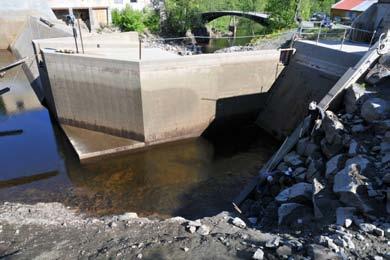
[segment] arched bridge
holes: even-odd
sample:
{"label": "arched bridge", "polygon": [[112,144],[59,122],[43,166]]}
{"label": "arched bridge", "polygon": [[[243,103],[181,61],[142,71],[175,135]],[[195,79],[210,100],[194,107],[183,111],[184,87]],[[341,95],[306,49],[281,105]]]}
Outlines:
{"label": "arched bridge", "polygon": [[254,21],[261,24],[267,24],[269,17],[269,15],[264,13],[254,12],[231,11],[230,11],[216,11],[212,12],[206,12],[201,14],[202,20],[205,23],[207,23],[218,18],[225,16],[237,16],[246,18]]}

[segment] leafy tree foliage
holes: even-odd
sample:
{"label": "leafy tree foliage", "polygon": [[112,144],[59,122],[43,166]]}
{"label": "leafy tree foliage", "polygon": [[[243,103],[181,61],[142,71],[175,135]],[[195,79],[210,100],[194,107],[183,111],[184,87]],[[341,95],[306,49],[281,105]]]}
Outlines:
{"label": "leafy tree foliage", "polygon": [[[147,11],[136,11],[128,7],[121,11],[114,10],[112,14],[113,23],[125,31],[142,31],[146,28],[153,32],[159,32],[161,22],[164,34],[177,35],[183,36],[188,29],[198,28],[202,26],[202,22],[200,18],[200,13],[208,11],[230,10],[247,11],[264,11],[271,14],[271,21],[267,31],[271,32],[294,26],[296,18],[308,19],[313,12],[322,12],[329,13],[331,6],[337,0],[163,0],[163,9],[160,0],[152,0],[154,9]],[[224,24],[229,22],[230,19],[221,18],[220,22],[215,23],[220,28],[224,27]],[[161,8],[164,10],[164,15],[160,15]]]}
{"label": "leafy tree foliage", "polygon": [[159,20],[160,20],[158,13],[153,10],[149,10],[141,11],[133,10],[130,6],[126,6],[126,8],[120,11],[118,10],[112,10],[112,23],[117,26],[123,31],[135,31],[142,32],[147,28],[153,33],[159,32],[160,28]]}

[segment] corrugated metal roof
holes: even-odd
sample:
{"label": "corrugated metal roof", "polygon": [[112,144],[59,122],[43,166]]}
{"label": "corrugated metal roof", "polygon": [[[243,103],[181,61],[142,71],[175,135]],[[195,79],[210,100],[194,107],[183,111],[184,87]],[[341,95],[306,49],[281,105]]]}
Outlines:
{"label": "corrugated metal roof", "polygon": [[377,0],[367,0],[365,1],[359,5],[354,8],[353,11],[360,11],[362,12],[366,10],[374,4],[377,3]]}
{"label": "corrugated metal roof", "polygon": [[378,0],[341,0],[341,1],[337,3],[332,6],[332,9],[344,10],[351,11],[363,11],[367,10],[370,6],[378,2],[376,1]]}

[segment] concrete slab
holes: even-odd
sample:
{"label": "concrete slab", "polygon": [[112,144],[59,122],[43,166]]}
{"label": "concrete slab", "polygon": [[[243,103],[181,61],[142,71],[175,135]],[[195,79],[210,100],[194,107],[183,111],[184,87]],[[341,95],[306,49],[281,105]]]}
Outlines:
{"label": "concrete slab", "polygon": [[61,126],[66,135],[73,146],[80,160],[85,162],[93,158],[94,159],[115,154],[145,147],[145,143],[129,139],[111,135],[100,132],[93,131],[85,129],[62,124]]}

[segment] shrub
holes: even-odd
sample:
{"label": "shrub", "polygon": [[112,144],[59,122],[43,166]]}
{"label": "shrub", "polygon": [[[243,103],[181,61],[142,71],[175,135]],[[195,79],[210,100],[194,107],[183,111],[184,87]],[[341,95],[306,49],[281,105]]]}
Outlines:
{"label": "shrub", "polygon": [[144,23],[143,22],[143,13],[140,11],[133,10],[130,6],[126,6],[125,9],[121,10],[122,11],[114,10],[112,13],[112,20],[113,24],[117,26],[123,31],[136,31],[140,32],[144,31],[145,27]]}

